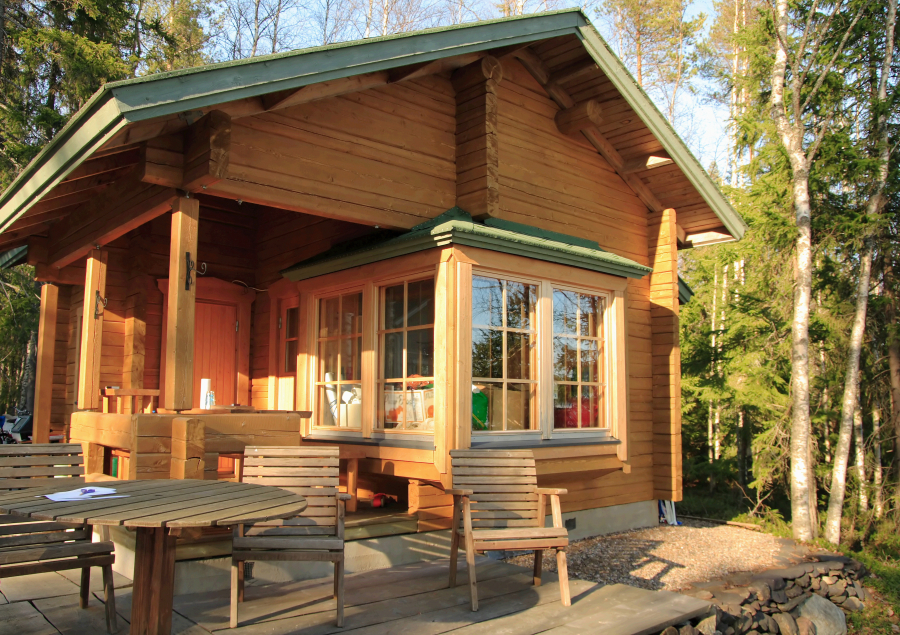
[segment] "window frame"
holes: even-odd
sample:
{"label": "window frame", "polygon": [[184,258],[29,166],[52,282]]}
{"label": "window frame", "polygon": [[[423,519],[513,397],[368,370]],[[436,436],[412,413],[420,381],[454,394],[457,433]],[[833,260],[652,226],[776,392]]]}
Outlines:
{"label": "window frame", "polygon": [[[465,280],[465,287],[460,286],[460,293],[468,293],[469,302],[459,303],[457,314],[461,337],[459,346],[460,354],[465,355],[465,378],[461,377],[460,389],[472,385],[472,335],[474,327],[471,303],[473,281],[476,275],[538,285],[536,343],[538,354],[537,379],[537,410],[539,417],[537,429],[526,431],[477,431],[471,428],[471,388],[466,395],[460,395],[462,411],[459,416],[458,425],[465,426],[467,441],[462,448],[491,443],[532,444],[554,440],[564,442],[619,440],[624,446],[626,429],[625,364],[625,322],[624,299],[625,281],[606,285],[605,281],[612,282],[613,277],[598,273],[598,284],[562,282],[558,276],[521,276],[489,263],[482,264],[473,262],[460,269],[458,275]],[[606,302],[603,319],[606,348],[604,370],[607,380],[603,407],[607,425],[603,428],[554,429],[553,402],[554,381],[552,365],[553,325],[553,288],[604,297]]]}
{"label": "window frame", "polygon": [[[402,381],[405,394],[408,377],[407,372],[408,333],[412,330],[427,330],[428,325],[420,325],[410,328],[408,324],[408,285],[412,283],[430,280],[436,285],[437,281],[436,271],[431,270],[411,273],[372,282],[376,292],[376,314],[374,364],[374,387],[375,407],[372,433],[390,436],[404,434],[418,437],[422,435],[433,436],[435,430],[412,430],[405,427],[406,423],[404,414],[404,428],[384,428],[384,403],[382,390],[389,383],[397,383],[394,377],[392,381],[384,377],[385,337],[388,333],[403,333],[404,337],[402,366],[404,375]],[[386,308],[385,293],[388,288],[401,285],[404,287],[403,327],[391,329],[385,328],[385,312]],[[437,316],[435,307],[435,315],[431,327],[434,341],[436,337]],[[430,377],[432,383],[436,388],[436,373]],[[437,297],[437,288],[432,302],[436,302]]]}

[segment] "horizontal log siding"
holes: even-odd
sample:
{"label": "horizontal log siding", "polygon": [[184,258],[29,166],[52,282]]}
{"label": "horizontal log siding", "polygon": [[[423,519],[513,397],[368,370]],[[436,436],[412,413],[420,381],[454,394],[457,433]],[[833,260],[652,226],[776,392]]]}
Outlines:
{"label": "horizontal log siding", "polygon": [[51,404],[50,427],[50,434],[62,434],[65,430],[72,410],[67,401],[67,382],[70,314],[69,310],[72,287],[68,285],[60,285],[58,295],[56,336],[54,350],[54,363]]}
{"label": "horizontal log siding", "polygon": [[453,89],[445,78],[435,76],[314,102],[234,121],[228,181],[214,185],[212,191],[278,207],[343,220],[395,227],[410,227],[455,205],[455,130]]}
{"label": "horizontal log siding", "polygon": [[[584,141],[558,133],[554,119],[558,108],[535,81],[517,61],[506,59],[504,63],[504,78],[499,88],[500,185],[502,218],[551,230],[596,240],[603,249],[648,265],[648,210],[602,157]],[[574,511],[653,499],[654,493],[653,440],[653,380],[650,299],[650,279],[628,280],[626,313],[628,334],[629,453],[631,473],[617,471],[588,480],[574,472],[570,479],[554,477],[553,487],[566,487],[570,492],[561,499],[564,511]]]}

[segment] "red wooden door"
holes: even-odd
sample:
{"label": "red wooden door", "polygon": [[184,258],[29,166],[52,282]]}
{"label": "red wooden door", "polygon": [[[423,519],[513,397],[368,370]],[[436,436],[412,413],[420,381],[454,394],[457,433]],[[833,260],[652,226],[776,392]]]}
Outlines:
{"label": "red wooden door", "polygon": [[198,300],[195,306],[194,373],[193,406],[199,409],[203,396],[200,391],[202,378],[211,378],[211,389],[215,394],[215,403],[221,405],[228,405],[236,403],[237,365],[237,306],[229,304],[216,304]]}

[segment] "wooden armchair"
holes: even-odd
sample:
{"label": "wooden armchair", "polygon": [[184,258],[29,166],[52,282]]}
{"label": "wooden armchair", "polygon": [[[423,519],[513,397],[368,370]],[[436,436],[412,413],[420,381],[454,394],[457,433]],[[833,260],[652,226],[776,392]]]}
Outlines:
{"label": "wooden armchair", "polygon": [[299,516],[288,519],[236,526],[234,530],[232,561],[230,627],[235,628],[238,624],[238,603],[244,600],[244,561],[329,561],[334,563],[334,596],[337,602],[336,625],[343,626],[344,556],[344,525],[345,503],[351,496],[338,492],[339,474],[339,448],[335,446],[308,446],[304,447],[246,447],[244,456],[243,482],[277,486],[306,497],[308,508]]}
{"label": "wooden armchair", "polygon": [[[465,540],[472,611],[478,610],[475,564],[475,552],[502,550],[534,550],[534,584],[539,587],[541,580],[543,549],[556,549],[562,605],[571,606],[565,549],[568,544],[568,534],[563,525],[559,497],[566,489],[537,488],[535,463],[532,452],[527,450],[494,451],[482,450],[451,450],[453,489],[446,491],[454,496],[449,585],[456,586],[457,560],[460,538]],[[553,526],[545,527],[545,499],[550,496]]]}
{"label": "wooden armchair", "polygon": [[[45,572],[81,569],[80,608],[87,608],[90,592],[90,567],[99,566],[103,574],[107,628],[110,633],[118,631],[112,571],[114,544],[108,541],[92,542],[93,533],[91,525],[40,521],[12,515],[0,515],[0,579]],[[0,495],[16,494],[31,498],[33,489],[52,485],[63,484],[74,489],[84,484],[84,463],[81,444],[32,444],[28,445],[0,445]]]}

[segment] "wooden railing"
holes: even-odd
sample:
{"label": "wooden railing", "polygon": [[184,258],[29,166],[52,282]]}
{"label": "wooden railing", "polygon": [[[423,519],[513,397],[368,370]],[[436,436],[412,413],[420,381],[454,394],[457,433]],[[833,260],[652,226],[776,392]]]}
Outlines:
{"label": "wooden railing", "polygon": [[[103,402],[103,413],[132,414],[141,412],[151,413],[155,410],[158,403],[160,391],[152,389],[115,389],[107,388],[102,390]],[[126,408],[130,401],[130,411]]]}

